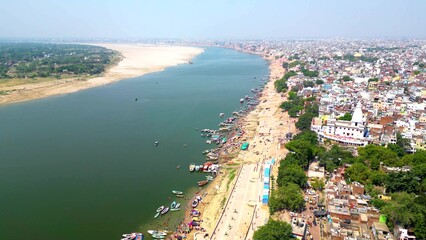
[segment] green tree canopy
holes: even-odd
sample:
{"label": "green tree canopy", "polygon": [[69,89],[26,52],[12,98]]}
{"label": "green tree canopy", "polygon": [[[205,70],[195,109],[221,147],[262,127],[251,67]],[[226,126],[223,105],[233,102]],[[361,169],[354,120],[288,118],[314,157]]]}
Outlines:
{"label": "green tree canopy", "polygon": [[280,187],[272,193],[269,203],[270,210],[272,213],[281,210],[285,209],[291,211],[299,211],[303,208],[305,204],[303,196],[302,191],[298,185],[293,183],[288,183],[287,185]]}
{"label": "green tree canopy", "polygon": [[354,164],[346,170],[345,174],[345,178],[346,178],[352,182],[355,181],[359,182],[363,184],[367,184],[371,173],[371,171],[369,167],[361,163],[356,163]]}
{"label": "green tree canopy", "polygon": [[352,119],[352,114],[350,113],[345,113],[344,116],[338,118],[338,120],[340,120],[351,121]]}
{"label": "green tree canopy", "polygon": [[294,183],[298,185],[299,187],[304,188],[306,185],[307,181],[307,177],[305,174],[304,170],[299,166],[295,164],[291,164],[293,165],[284,166],[280,166],[279,169],[278,179],[277,180],[278,186],[283,186],[289,183]]}
{"label": "green tree canopy", "polygon": [[276,221],[272,219],[269,219],[268,223],[262,226],[257,230],[255,231],[253,236],[253,240],[287,240],[294,239],[292,233],[292,229],[291,225],[285,222],[280,221]]}
{"label": "green tree canopy", "polygon": [[319,161],[321,165],[325,167],[327,171],[331,172],[339,166],[343,165],[345,163],[353,163],[354,159],[354,157],[351,152],[350,152],[335,144],[335,145],[332,146],[330,150],[323,152],[319,153],[318,156]]}
{"label": "green tree canopy", "polygon": [[358,148],[359,159],[362,161],[367,163],[371,168],[371,169],[375,170],[379,169],[380,165],[380,161],[381,162],[386,166],[399,166],[401,165],[398,157],[397,154],[390,149],[384,148],[386,147],[370,144],[364,147]]}

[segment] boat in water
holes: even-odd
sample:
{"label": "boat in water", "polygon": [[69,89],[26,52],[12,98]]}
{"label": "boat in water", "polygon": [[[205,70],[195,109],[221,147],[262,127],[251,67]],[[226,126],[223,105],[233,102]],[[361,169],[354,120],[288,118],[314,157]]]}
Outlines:
{"label": "boat in water", "polygon": [[154,234],[150,236],[154,237],[152,238],[159,239],[163,239],[166,237],[162,235],[158,235]]}
{"label": "boat in water", "polygon": [[156,218],[160,216],[161,212],[157,212],[154,216],[154,218]]}
{"label": "boat in water", "polygon": [[219,115],[222,119],[225,115],[224,113],[220,113]]}
{"label": "boat in water", "polygon": [[160,206],[156,211],[157,212],[161,212],[164,208],[164,206]]}
{"label": "boat in water", "polygon": [[182,209],[178,208],[172,208],[174,209],[170,209],[170,211],[180,211]]}
{"label": "boat in water", "polygon": [[172,193],[176,195],[183,195],[183,192],[182,191],[172,190]]}
{"label": "boat in water", "polygon": [[177,201],[173,201],[171,204],[171,209],[175,208],[177,203],[175,202]]}
{"label": "boat in water", "polygon": [[207,180],[202,180],[204,181],[199,181],[198,184],[199,187],[206,185],[209,181]]}
{"label": "boat in water", "polygon": [[180,203],[176,203],[175,207],[174,208],[176,209],[180,207],[182,205]]}
{"label": "boat in water", "polygon": [[[195,171],[199,171],[200,170],[200,166],[198,165],[195,166]],[[202,167],[202,166],[201,165],[201,167]]]}
{"label": "boat in water", "polygon": [[161,215],[163,215],[167,213],[170,209],[169,207],[165,207],[161,212]]}
{"label": "boat in water", "polygon": [[185,196],[182,194],[177,194],[176,197],[183,198]]}
{"label": "boat in water", "polygon": [[154,145],[155,145],[156,148],[159,144],[159,141],[155,141]]}
{"label": "boat in water", "polygon": [[189,169],[192,173],[195,169],[195,164],[193,163],[191,163],[189,167]]}
{"label": "boat in water", "polygon": [[152,235],[158,235],[167,236],[167,233],[162,231],[152,230],[148,230],[147,232]]}
{"label": "boat in water", "polygon": [[144,235],[141,233],[132,233],[130,234],[123,234],[121,240],[142,240],[144,239]]}

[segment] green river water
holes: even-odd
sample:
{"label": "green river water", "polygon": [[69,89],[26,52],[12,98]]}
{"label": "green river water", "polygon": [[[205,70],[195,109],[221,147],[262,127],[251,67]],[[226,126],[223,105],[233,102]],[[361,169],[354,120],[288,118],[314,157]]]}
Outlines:
{"label": "green river water", "polygon": [[[217,128],[221,120],[218,115],[222,112],[227,116],[240,109],[239,99],[251,94],[250,89],[259,87],[268,72],[268,66],[261,57],[242,53],[228,49],[206,48],[205,52],[193,59],[194,64],[186,64],[168,68],[164,71],[126,80],[113,84],[65,95],[0,107],[0,239],[55,239],[68,240],[119,239],[122,233],[141,231],[146,235],[145,230],[168,221],[171,230],[184,212],[170,212],[157,221],[153,219],[157,206],[170,204],[171,190],[194,192],[197,188],[197,181],[205,179],[205,174],[188,172],[188,165],[192,162],[203,164],[204,158],[201,151],[210,147],[195,128]],[[155,140],[160,142],[159,147],[154,147]]]}

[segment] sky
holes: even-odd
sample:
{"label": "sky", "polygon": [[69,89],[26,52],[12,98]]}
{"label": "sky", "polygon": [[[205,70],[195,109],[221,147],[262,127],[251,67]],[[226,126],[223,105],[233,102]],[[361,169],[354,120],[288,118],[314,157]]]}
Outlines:
{"label": "sky", "polygon": [[339,37],[346,38],[426,38],[426,0],[294,0],[290,1],[284,0],[0,0],[0,38],[68,38],[97,39],[107,38],[114,39],[174,39],[195,40],[218,39],[268,39],[333,38]]}

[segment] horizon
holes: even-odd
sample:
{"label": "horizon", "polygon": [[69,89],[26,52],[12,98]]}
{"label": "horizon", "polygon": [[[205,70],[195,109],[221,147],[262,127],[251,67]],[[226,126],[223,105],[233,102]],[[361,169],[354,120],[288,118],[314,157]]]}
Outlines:
{"label": "horizon", "polygon": [[182,2],[164,1],[142,1],[130,0],[124,3],[111,0],[105,1],[96,0],[89,2],[77,0],[72,3],[43,0],[35,2],[28,0],[16,0],[18,1],[0,3],[1,7],[4,11],[0,17],[0,39],[21,40],[36,39],[59,39],[63,40],[80,39],[144,41],[161,40],[199,41],[216,40],[255,40],[344,39],[426,39],[426,30],[421,23],[426,22],[426,17],[421,11],[426,8],[426,2],[419,0],[408,1],[389,0],[343,2],[336,0],[327,0],[319,2],[305,0],[296,2],[274,0],[266,2],[251,0],[236,0],[231,2],[224,0],[210,2],[199,2],[192,0]]}

